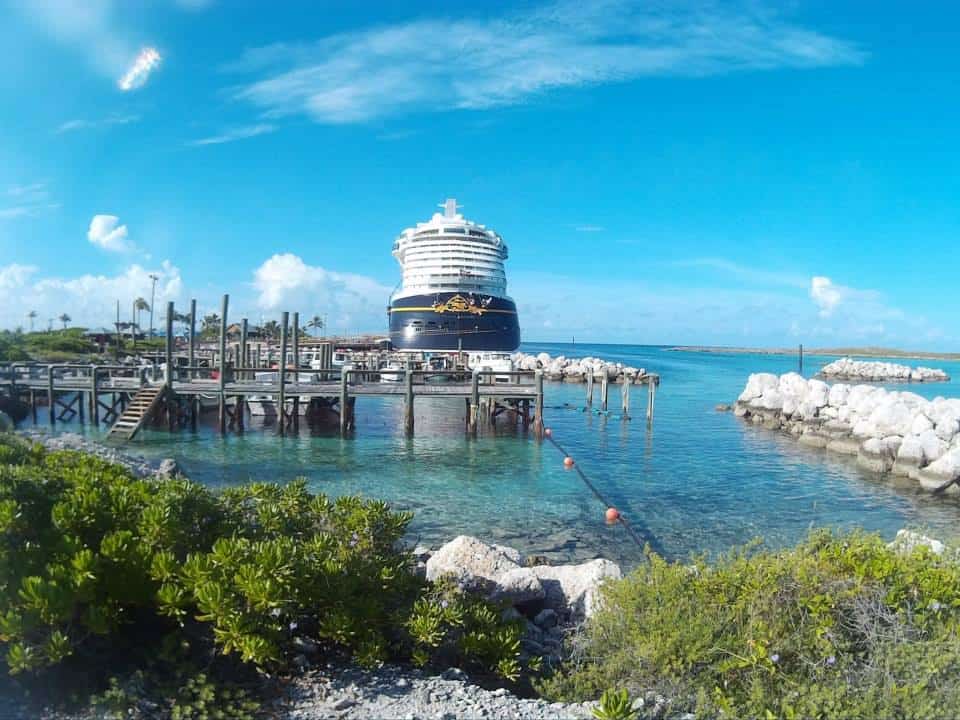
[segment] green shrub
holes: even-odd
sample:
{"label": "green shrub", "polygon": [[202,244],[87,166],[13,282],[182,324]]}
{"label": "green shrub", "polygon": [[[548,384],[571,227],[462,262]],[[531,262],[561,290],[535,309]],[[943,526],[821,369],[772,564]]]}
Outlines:
{"label": "green shrub", "polygon": [[[501,622],[497,608],[443,585],[426,584],[413,574],[411,557],[399,546],[412,514],[392,511],[385,503],[348,496],[334,500],[310,493],[302,479],[286,485],[254,483],[216,493],[187,479],[136,479],[120,466],[76,452],[50,452],[4,435],[0,443],[0,658],[11,674],[36,676],[69,662],[102,670],[105,684],[104,650],[139,655],[140,665],[152,660],[153,649],[164,646],[169,667],[198,661],[197,653],[212,652],[269,671],[283,670],[292,656],[291,641],[296,634],[315,637],[331,658],[346,656],[369,667],[390,658],[445,668],[455,664],[513,680],[519,675],[519,627]],[[173,658],[183,646],[191,649],[185,657]]]}
{"label": "green shrub", "polygon": [[602,694],[597,707],[593,708],[592,713],[597,720],[635,720],[637,713],[632,707],[632,702],[627,690],[621,690],[617,691],[609,689]]}
{"label": "green shrub", "polygon": [[587,626],[571,668],[541,685],[545,694],[561,699],[593,699],[608,687],[625,687],[636,693],[654,689],[677,699],[676,708],[743,718],[899,717],[910,718],[960,716],[960,641],[960,568],[953,558],[935,556],[923,546],[906,555],[889,549],[878,536],[857,533],[840,537],[820,530],[795,549],[769,553],[747,547],[714,562],[668,563],[654,554],[628,578],[604,587],[605,606]]}

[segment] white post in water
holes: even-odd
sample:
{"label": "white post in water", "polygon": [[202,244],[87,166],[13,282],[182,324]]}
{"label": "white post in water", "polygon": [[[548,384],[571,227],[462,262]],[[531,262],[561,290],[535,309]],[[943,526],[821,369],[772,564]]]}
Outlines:
{"label": "white post in water", "polygon": [[629,413],[630,409],[630,388],[632,381],[629,377],[624,376],[621,388],[622,419],[626,420],[630,419]]}
{"label": "white post in water", "polygon": [[646,416],[648,424],[652,424],[654,412],[655,396],[656,391],[657,377],[652,375],[647,377],[648,389],[648,399],[647,412]]}

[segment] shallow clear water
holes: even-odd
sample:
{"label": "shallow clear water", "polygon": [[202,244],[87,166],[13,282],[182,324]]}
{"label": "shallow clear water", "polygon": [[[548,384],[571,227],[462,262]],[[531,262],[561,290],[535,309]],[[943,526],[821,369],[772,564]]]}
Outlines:
{"label": "shallow clear water", "polygon": [[[548,383],[546,423],[590,478],[654,548],[671,558],[723,550],[761,536],[773,547],[797,541],[813,526],[861,527],[891,536],[901,527],[915,526],[949,537],[960,518],[960,505],[955,500],[928,497],[908,481],[895,481],[859,470],[850,459],[799,446],[795,440],[714,411],[715,404],[735,400],[751,372],[796,370],[795,356],[677,352],[642,346],[525,344],[523,350],[579,357],[591,355],[646,368],[661,375],[652,430],[645,423],[646,387],[632,387],[633,421],[619,418],[620,386],[611,386],[611,415],[583,412],[585,385]],[[622,526],[603,523],[604,508],[573,472],[563,469],[559,450],[512,429],[474,440],[464,437],[462,400],[416,402],[416,438],[405,439],[400,428],[401,400],[359,398],[355,437],[344,440],[331,433],[316,435],[303,426],[298,437],[279,438],[272,429],[248,425],[247,433],[218,437],[209,419],[196,433],[148,431],[130,449],[149,457],[175,456],[191,477],[217,487],[250,479],[274,480],[305,476],[313,489],[333,495],[356,493],[387,499],[398,507],[415,510],[412,536],[433,545],[465,532],[562,560],[604,556],[631,565],[642,555]],[[960,397],[960,379],[947,383],[894,386],[924,395]],[[954,378],[960,378],[960,363],[901,361],[944,368]],[[808,375],[831,358],[805,357]],[[65,423],[57,428],[97,435],[95,430]]]}

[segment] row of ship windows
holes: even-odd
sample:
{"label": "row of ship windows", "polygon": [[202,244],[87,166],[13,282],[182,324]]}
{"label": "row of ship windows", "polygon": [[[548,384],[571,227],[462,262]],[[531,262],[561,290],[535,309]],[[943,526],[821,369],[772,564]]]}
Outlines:
{"label": "row of ship windows", "polygon": [[462,261],[485,262],[497,267],[502,267],[503,263],[500,257],[493,255],[485,255],[481,253],[457,252],[448,251],[443,254],[435,253],[406,253],[403,258],[404,265],[414,261],[424,262],[444,262],[448,263]]}
{"label": "row of ship windows", "polygon": [[441,288],[456,290],[475,290],[479,292],[494,293],[498,293],[504,290],[504,286],[458,282],[460,283],[434,283],[404,284],[405,290],[417,289],[434,290]]}
{"label": "row of ship windows", "polygon": [[[454,241],[444,239],[420,242],[403,245],[404,253],[419,252],[428,252],[442,250],[474,251],[486,255],[492,255],[506,257],[508,253],[507,246],[502,244],[496,246],[482,243],[469,239]],[[394,243],[393,251],[398,251],[401,247],[401,242]]]}
{"label": "row of ship windows", "polygon": [[465,262],[459,261],[444,263],[430,261],[426,262],[419,262],[405,263],[403,270],[407,272],[414,270],[455,270],[459,268],[500,275],[504,274],[503,266],[479,263],[475,261],[471,262]]}
{"label": "row of ship windows", "polygon": [[468,282],[482,282],[493,285],[505,285],[505,277],[500,277],[477,275],[466,275],[459,273],[423,273],[423,274],[404,275],[404,284],[409,285],[415,283],[430,283],[447,279],[462,279]]}
{"label": "row of ship windows", "polygon": [[432,229],[416,232],[414,236],[419,237],[432,235],[445,234],[467,234],[471,236],[484,238],[487,239],[491,237],[484,231],[468,229],[460,227],[447,227],[440,229]]}
{"label": "row of ship windows", "polygon": [[506,249],[503,245],[498,248],[482,244],[467,240],[458,242],[442,241],[437,241],[419,244],[407,245],[404,251],[408,253],[415,252],[434,252],[438,250],[449,251],[467,251],[478,252],[485,255],[498,255]]}

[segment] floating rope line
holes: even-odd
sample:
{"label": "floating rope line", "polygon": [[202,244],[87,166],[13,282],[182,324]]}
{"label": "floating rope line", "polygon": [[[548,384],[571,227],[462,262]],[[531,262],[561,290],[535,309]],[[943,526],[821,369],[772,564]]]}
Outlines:
{"label": "floating rope line", "polygon": [[[613,508],[614,506],[606,499],[589,479],[578,464],[574,463],[573,468],[577,473],[581,479],[599,501],[603,503],[606,508]],[[640,537],[626,518],[621,512],[615,520],[623,525],[634,542],[642,549],[646,544]],[[545,437],[566,457],[571,457],[567,451],[550,434]],[[651,539],[647,541],[653,546],[657,544],[655,540]]]}

